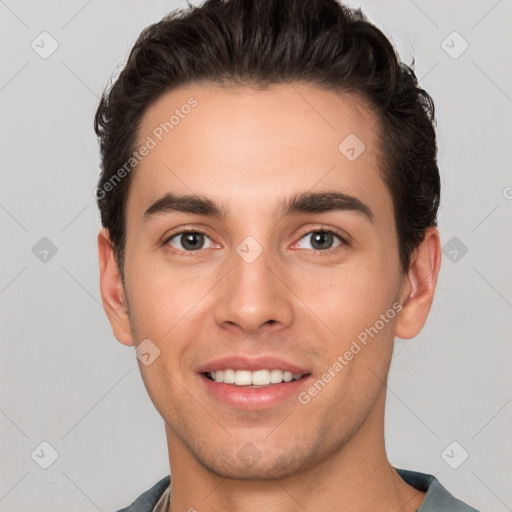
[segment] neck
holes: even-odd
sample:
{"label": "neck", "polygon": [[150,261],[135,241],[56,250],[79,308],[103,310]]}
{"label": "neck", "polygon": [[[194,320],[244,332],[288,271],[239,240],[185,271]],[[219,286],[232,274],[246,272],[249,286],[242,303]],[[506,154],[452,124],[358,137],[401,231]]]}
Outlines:
{"label": "neck", "polygon": [[300,472],[283,479],[269,480],[236,480],[224,478],[211,472],[198,462],[170,429],[166,426],[169,455],[172,464],[170,512],[182,511],[217,512],[228,510],[232,512],[255,512],[263,509],[271,512],[326,511],[360,512],[370,510],[416,512],[426,494],[415,489],[403,481],[388,461],[385,449],[383,428],[385,393],[384,393],[363,424],[350,440],[326,458]]}

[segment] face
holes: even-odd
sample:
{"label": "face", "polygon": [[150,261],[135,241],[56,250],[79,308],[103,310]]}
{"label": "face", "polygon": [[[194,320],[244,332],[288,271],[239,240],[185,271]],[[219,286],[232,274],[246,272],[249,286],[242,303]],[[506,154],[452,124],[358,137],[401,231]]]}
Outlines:
{"label": "face", "polygon": [[[151,146],[139,163],[131,184],[126,210],[125,287],[121,293],[129,314],[131,337],[117,335],[123,343],[149,343],[152,363],[139,365],[148,394],[165,421],[171,458],[188,454],[204,468],[225,477],[248,479],[282,478],[319,463],[346,446],[360,431],[382,428],[381,410],[397,321],[404,293],[404,275],[400,269],[392,200],[381,174],[382,162],[378,144],[377,119],[358,96],[342,95],[299,84],[275,85],[266,90],[189,85],[165,94],[146,111],[139,132],[139,146]],[[177,109],[172,128],[165,124]]]}

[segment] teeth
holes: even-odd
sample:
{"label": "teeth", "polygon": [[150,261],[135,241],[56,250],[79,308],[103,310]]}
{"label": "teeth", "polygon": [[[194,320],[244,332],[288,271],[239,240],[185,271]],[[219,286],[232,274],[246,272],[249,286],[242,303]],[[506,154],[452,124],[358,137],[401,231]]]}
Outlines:
{"label": "teeth", "polygon": [[270,373],[270,382],[273,384],[282,382],[283,378],[283,373],[281,370],[277,369],[273,369]]}
{"label": "teeth", "polygon": [[219,383],[234,384],[238,386],[266,386],[283,382],[289,382],[302,378],[304,374],[295,374],[289,371],[284,371],[277,369],[267,370],[269,369],[263,369],[252,372],[247,370],[224,369],[210,372],[208,375],[212,380]]}
{"label": "teeth", "polygon": [[268,370],[259,370],[252,373],[252,384],[255,385],[263,385],[261,386],[269,385],[271,381],[270,378],[270,371]]}
{"label": "teeth", "polygon": [[235,372],[235,384],[238,386],[245,386],[250,385],[252,384],[251,379],[251,372],[249,371],[245,371],[239,370]]}
{"label": "teeth", "polygon": [[228,370],[224,370],[223,375],[223,382],[227,384],[234,384],[235,382],[235,371],[230,369],[226,369]]}

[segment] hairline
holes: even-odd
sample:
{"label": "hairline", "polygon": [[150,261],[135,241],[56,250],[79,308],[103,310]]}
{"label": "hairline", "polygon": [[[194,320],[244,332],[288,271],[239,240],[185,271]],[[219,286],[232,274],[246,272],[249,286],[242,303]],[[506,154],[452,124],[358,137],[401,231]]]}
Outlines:
{"label": "hairline", "polygon": [[[267,91],[274,86],[289,84],[290,85],[309,86],[321,91],[333,93],[337,96],[349,101],[351,106],[375,119],[376,133],[376,160],[382,164],[377,168],[390,194],[393,207],[393,220],[397,243],[401,270],[406,273],[406,263],[402,256],[402,242],[398,228],[397,209],[394,192],[388,180],[388,176],[394,172],[386,146],[390,141],[386,139],[386,121],[384,116],[380,114],[369,96],[363,91],[341,86],[337,87],[314,80],[260,80],[246,79],[238,80],[236,75],[227,77],[209,77],[186,80],[161,91],[145,105],[139,116],[136,126],[133,131],[127,154],[132,154],[141,142],[141,132],[145,117],[152,106],[159,102],[165,95],[185,90],[189,87],[195,85],[208,87],[213,86],[221,90],[230,90],[234,92],[251,90],[258,91]],[[118,246],[114,251],[120,272],[124,279],[124,264],[126,245],[127,223],[127,205],[132,189],[132,181],[140,165],[139,161],[127,177],[121,215],[122,231]]]}

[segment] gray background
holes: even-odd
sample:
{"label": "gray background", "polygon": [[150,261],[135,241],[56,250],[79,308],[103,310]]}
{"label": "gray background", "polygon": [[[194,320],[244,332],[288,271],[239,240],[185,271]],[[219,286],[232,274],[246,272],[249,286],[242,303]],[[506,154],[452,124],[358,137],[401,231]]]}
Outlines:
{"label": "gray background", "polygon": [[[100,92],[125,59],[140,30],[183,2],[162,1],[30,1],[0,0],[0,49],[1,151],[0,223],[2,237],[0,275],[1,332],[0,457],[0,511],[112,511],[125,505],[169,472],[163,422],[146,395],[132,350],[115,341],[100,303],[96,239],[100,224],[93,194],[99,170],[99,155],[92,124]],[[512,71],[510,64],[512,1],[378,1],[355,2],[392,38],[405,61],[416,58],[416,73],[436,104],[443,193],[439,224],[445,254],[434,305],[426,327],[415,340],[397,342],[389,383],[386,435],[389,458],[394,465],[434,474],[452,493],[476,507],[491,512],[512,511],[512,419],[511,346],[512,270],[510,266],[512,197],[511,153]],[[39,52],[51,50],[51,40],[41,32],[47,31],[59,46],[53,54],[44,59],[30,46],[34,40]],[[46,470],[39,465],[51,462],[51,451],[40,443],[49,442],[59,456]]]}

